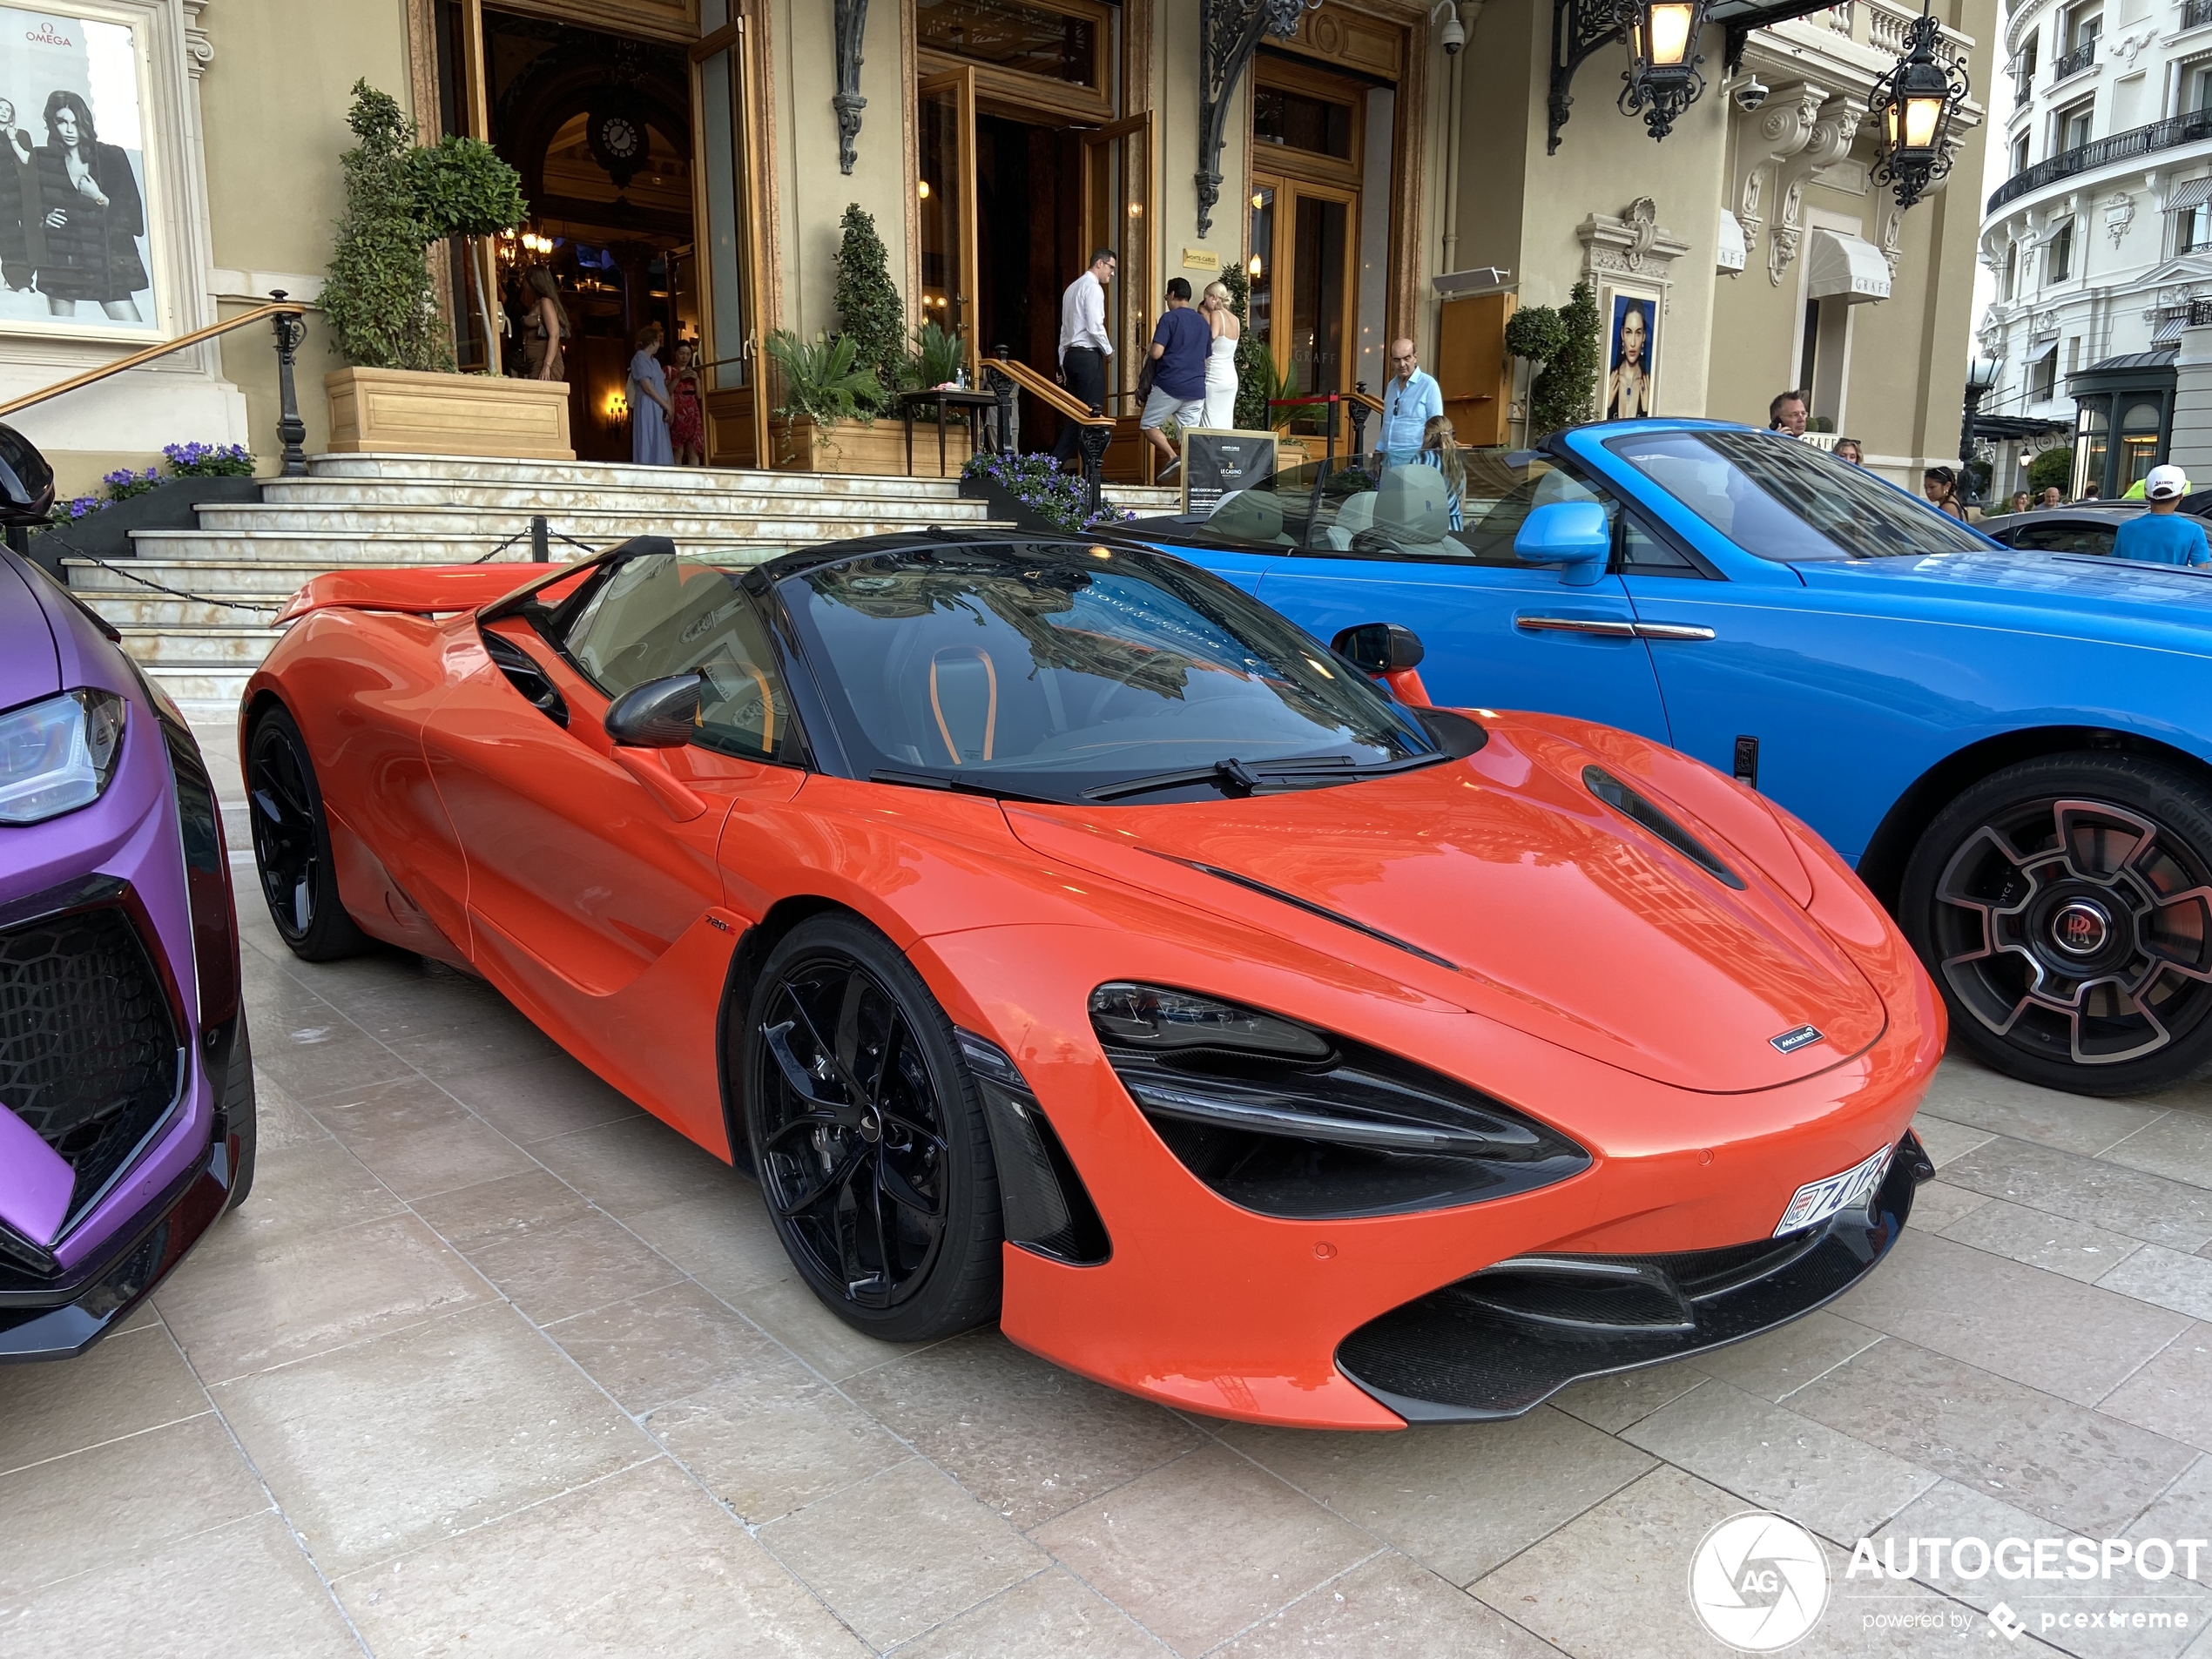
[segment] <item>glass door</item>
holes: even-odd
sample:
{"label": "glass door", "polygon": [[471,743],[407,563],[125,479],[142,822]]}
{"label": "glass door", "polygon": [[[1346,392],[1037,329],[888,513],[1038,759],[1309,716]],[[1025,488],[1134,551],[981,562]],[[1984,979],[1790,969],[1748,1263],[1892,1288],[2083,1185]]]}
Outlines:
{"label": "glass door", "polygon": [[765,422],[769,401],[759,383],[762,358],[759,275],[765,266],[759,202],[752,186],[754,76],[748,24],[762,0],[703,0],[702,22],[707,31],[691,52],[694,152],[702,160],[692,174],[702,349],[706,365],[701,383],[711,465],[759,466],[767,453]]}
{"label": "glass door", "polygon": [[978,268],[975,161],[975,79],[973,67],[919,81],[917,91],[919,177],[916,183],[919,212],[923,321],[934,321],[961,341],[972,384],[979,371],[974,298]]}
{"label": "glass door", "polygon": [[1137,373],[1148,352],[1157,303],[1150,233],[1153,114],[1148,111],[1084,134],[1083,197],[1084,258],[1097,248],[1114,248],[1119,256],[1118,274],[1108,300],[1109,326],[1116,348],[1108,370],[1108,412],[1118,415],[1140,414],[1133,397]]}
{"label": "glass door", "polygon": [[[1351,389],[1356,336],[1358,192],[1330,185],[1255,175],[1251,199],[1249,327],[1273,357],[1284,398]],[[1273,423],[1297,433],[1320,435],[1327,429],[1325,407],[1275,411]],[[1349,429],[1339,424],[1340,448],[1349,442]]]}

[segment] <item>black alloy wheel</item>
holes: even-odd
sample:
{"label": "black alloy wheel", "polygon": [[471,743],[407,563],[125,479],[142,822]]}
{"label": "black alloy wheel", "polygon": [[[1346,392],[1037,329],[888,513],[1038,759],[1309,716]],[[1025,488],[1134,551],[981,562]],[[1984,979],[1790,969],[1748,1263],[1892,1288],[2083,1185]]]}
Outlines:
{"label": "black alloy wheel", "polygon": [[804,922],[777,946],[764,966],[746,1028],[745,1113],[754,1161],[772,1218],[785,1247],[812,1289],[849,1325],[887,1341],[941,1338],[995,1317],[1000,1298],[1001,1226],[994,1164],[976,1089],[954,1046],[951,1025],[916,973],[886,937],[853,917],[828,914]]}
{"label": "black alloy wheel", "polygon": [[339,899],[321,796],[304,739],[288,711],[273,708],[254,725],[248,740],[246,768],[253,848],[260,884],[274,926],[294,954],[309,961],[329,961],[360,952],[368,942]]}
{"label": "black alloy wheel", "polygon": [[1949,1004],[1953,1037],[1986,1063],[2031,1083],[2081,1094],[2121,1096],[2165,1089],[2212,1073],[2212,787],[2162,762],[2131,755],[2097,753],[2048,757],[2010,766],[1968,789],[1937,816],[1905,872],[1899,910],[1904,927]]}

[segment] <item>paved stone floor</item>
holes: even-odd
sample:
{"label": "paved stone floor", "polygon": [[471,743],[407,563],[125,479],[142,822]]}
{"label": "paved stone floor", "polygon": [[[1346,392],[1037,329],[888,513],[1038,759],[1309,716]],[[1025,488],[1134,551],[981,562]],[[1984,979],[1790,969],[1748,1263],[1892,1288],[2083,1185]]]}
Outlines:
{"label": "paved stone floor", "polygon": [[1833,1546],[1834,1600],[1800,1653],[2045,1652],[2033,1635],[1999,1642],[1983,1614],[2003,1596],[2018,1615],[2130,1602],[2188,1615],[2185,1630],[2049,1632],[2054,1648],[2087,1658],[2212,1652],[2212,1598],[2190,1583],[2123,1581],[2085,1602],[2076,1584],[1846,1580],[1847,1549],[1859,1537],[2207,1537],[2212,1516],[2212,1089],[2119,1104],[2040,1092],[1950,1061],[1919,1125],[1939,1170],[1888,1265],[1829,1312],[1721,1354],[1573,1391],[1512,1425],[1362,1437],[1268,1430],[1185,1417],[1072,1379],[985,1331],[909,1350],[853,1335],[796,1283],[747,1184],[597,1082],[479,984],[395,954],[319,967],[293,962],[249,902],[246,958],[262,1118],[258,1187],[125,1330],[72,1364],[0,1370],[0,1654],[17,1656],[624,1655],[1182,1655],[1634,1656],[1714,1653],[1684,1595],[1692,1547],[1715,1521],[1751,1506],[1787,1513]]}

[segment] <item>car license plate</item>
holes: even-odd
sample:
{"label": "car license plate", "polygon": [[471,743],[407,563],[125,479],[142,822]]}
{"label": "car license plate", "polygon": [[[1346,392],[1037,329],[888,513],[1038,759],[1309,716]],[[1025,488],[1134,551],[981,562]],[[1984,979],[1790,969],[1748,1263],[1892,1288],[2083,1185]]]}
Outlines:
{"label": "car license plate", "polygon": [[1803,1186],[1794,1195],[1774,1233],[1777,1237],[1814,1226],[1850,1207],[1865,1205],[1880,1185],[1894,1149],[1885,1146],[1853,1168]]}

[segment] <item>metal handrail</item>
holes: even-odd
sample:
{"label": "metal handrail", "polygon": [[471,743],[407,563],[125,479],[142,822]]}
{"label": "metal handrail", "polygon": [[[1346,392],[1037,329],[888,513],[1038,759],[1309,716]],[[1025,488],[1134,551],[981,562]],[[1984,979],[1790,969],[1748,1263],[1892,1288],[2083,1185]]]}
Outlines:
{"label": "metal handrail", "polygon": [[1093,412],[1071,393],[1020,361],[1010,358],[992,357],[982,360],[982,368],[1000,372],[1022,389],[1036,396],[1064,417],[1082,425],[1110,428],[1116,424],[1114,418]]}
{"label": "metal handrail", "polygon": [[2005,204],[2047,184],[2121,160],[2212,137],[2212,111],[2198,111],[2167,118],[2058,152],[2013,176],[1989,196],[1985,211],[1992,212]]}
{"label": "metal handrail", "polygon": [[2212,0],[2187,0],[2183,10],[2182,26],[2183,30],[2191,30],[2212,22]]}
{"label": "metal handrail", "polygon": [[91,369],[0,405],[0,419],[266,318],[273,320],[280,366],[280,415],[278,435],[283,446],[282,475],[304,475],[307,472],[303,448],[306,429],[299,415],[293,377],[294,354],[304,339],[304,307],[287,300],[286,290],[273,290],[271,303]]}
{"label": "metal handrail", "polygon": [[2054,84],[2090,67],[2095,60],[2096,38],[2093,37],[2077,49],[2054,60],[2053,66],[2053,79]]}

